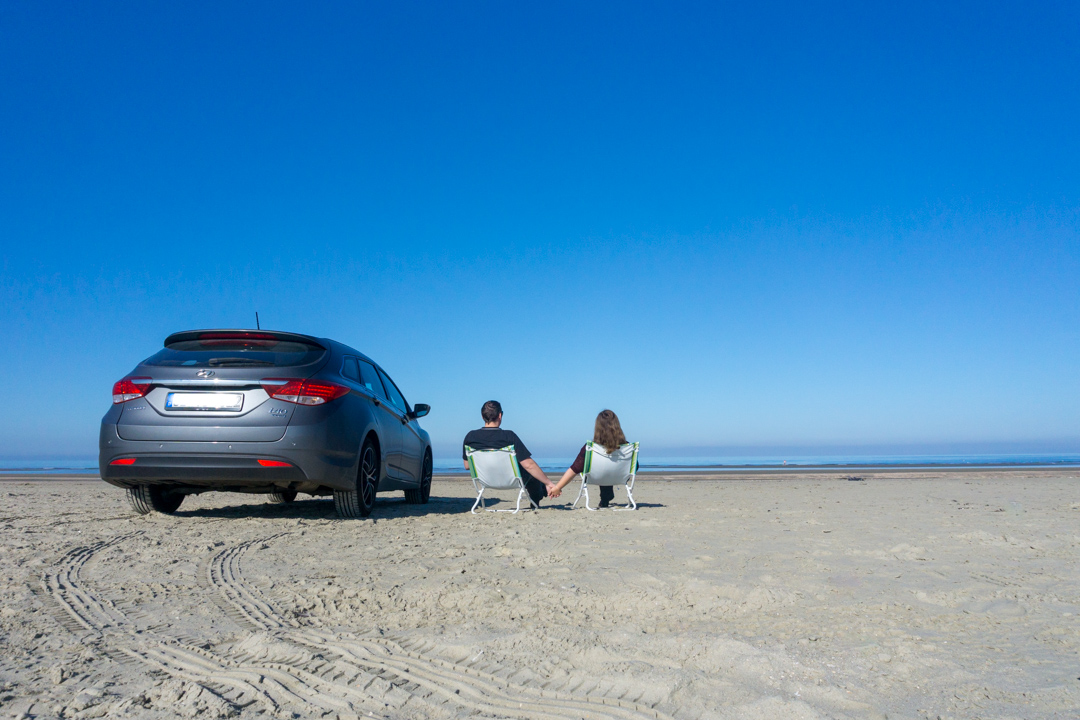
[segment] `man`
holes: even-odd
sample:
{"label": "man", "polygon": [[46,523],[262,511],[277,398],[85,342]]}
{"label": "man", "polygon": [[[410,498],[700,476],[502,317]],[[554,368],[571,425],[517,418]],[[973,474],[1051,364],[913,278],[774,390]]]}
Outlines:
{"label": "man", "polygon": [[468,432],[463,443],[463,459],[465,469],[470,469],[465,446],[478,450],[493,450],[513,445],[519,466],[527,473],[524,477],[526,490],[534,503],[539,506],[540,502],[554,487],[535,461],[531,459],[531,453],[513,431],[500,429],[503,416],[501,405],[498,401],[488,401],[483,406],[481,411],[484,427]]}

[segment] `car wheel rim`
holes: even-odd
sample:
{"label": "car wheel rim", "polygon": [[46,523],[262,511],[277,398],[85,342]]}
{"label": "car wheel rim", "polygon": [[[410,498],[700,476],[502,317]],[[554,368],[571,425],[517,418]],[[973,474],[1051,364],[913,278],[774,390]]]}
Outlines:
{"label": "car wheel rim", "polygon": [[432,480],[432,466],[430,461],[425,461],[424,474],[422,481],[421,492],[424,497],[429,497]]}
{"label": "car wheel rim", "polygon": [[362,484],[361,491],[364,504],[367,506],[373,503],[375,482],[377,469],[376,469],[374,452],[372,448],[368,448],[364,456],[362,471]]}

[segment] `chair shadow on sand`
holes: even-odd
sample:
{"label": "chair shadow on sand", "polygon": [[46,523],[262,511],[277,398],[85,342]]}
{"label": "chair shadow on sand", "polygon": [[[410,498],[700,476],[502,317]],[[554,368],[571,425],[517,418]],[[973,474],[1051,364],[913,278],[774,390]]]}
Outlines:
{"label": "chair shadow on sand", "polygon": [[[274,504],[263,501],[260,496],[252,496],[261,499],[216,507],[184,510],[183,505],[174,515],[178,517],[209,518],[244,518],[333,520],[338,519],[332,498],[326,497],[315,497],[299,498],[291,503]],[[400,497],[377,497],[374,509],[368,519],[377,520],[385,518],[418,517],[429,515],[445,515],[468,514],[474,499],[453,497],[432,497],[427,504],[410,504]],[[588,513],[583,507],[572,508],[570,504],[545,504],[541,510],[568,511],[572,510]],[[491,496],[488,500],[489,506],[508,502],[512,507],[513,501]],[[638,509],[666,507],[660,503],[638,502]]]}
{"label": "chair shadow on sand", "polygon": [[[589,512],[580,504],[574,509],[571,502],[564,502],[544,500],[539,512],[552,511],[580,511],[585,514]],[[508,504],[512,508],[516,502],[511,498],[502,498],[491,496],[485,496],[486,503],[489,507],[501,504]],[[659,503],[639,502],[637,504],[638,509],[649,508],[663,508],[667,506]],[[626,503],[617,501],[612,505],[619,509],[626,507]],[[520,513],[536,512],[523,505]],[[440,501],[447,502],[458,502],[459,498],[447,498]],[[472,500],[467,500],[465,506],[467,511],[471,505]],[[597,511],[606,513],[611,511],[611,507]],[[480,514],[479,509],[476,515]],[[434,497],[431,502],[435,502]]]}
{"label": "chair shadow on sand", "polygon": [[[561,505],[545,505],[541,508],[545,510],[578,511],[585,513],[589,512],[579,504],[578,507],[572,507],[571,503],[566,503]],[[636,503],[638,509],[651,508],[662,508],[667,506],[661,503],[649,503],[640,501]],[[612,507],[599,509],[597,512],[609,513],[614,508],[622,511],[627,505],[621,502],[614,502]]]}

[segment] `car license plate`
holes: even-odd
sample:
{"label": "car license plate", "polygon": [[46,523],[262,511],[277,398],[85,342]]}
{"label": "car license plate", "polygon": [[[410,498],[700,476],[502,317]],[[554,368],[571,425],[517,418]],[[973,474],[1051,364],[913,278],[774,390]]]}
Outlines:
{"label": "car license plate", "polygon": [[187,393],[172,392],[167,395],[165,406],[170,410],[203,410],[240,411],[243,403],[243,393],[221,393],[217,392]]}

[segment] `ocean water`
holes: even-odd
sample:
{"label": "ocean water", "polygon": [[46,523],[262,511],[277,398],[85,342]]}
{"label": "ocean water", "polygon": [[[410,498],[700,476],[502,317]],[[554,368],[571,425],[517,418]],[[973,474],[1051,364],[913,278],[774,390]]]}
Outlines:
{"label": "ocean water", "polygon": [[64,459],[39,458],[8,460],[0,460],[0,474],[14,474],[23,473],[46,474],[97,473],[98,467],[97,456],[88,458]]}
{"label": "ocean water", "polygon": [[[971,467],[1043,467],[1047,466],[1080,467],[1080,454],[896,455],[822,455],[776,456],[755,455],[739,456],[651,456],[644,452],[639,459],[639,469],[673,472],[711,471],[722,472],[751,468],[792,467],[834,467],[841,469],[888,467],[935,467],[948,466]],[[44,474],[97,473],[97,457],[84,458],[0,460],[0,475],[25,473]],[[542,469],[550,473],[561,473],[568,468],[574,456],[560,457],[534,457]],[[464,471],[460,458],[441,458],[434,461],[434,468],[437,475]]]}
{"label": "ocean water", "polygon": [[[921,455],[816,455],[782,456],[749,455],[745,456],[702,456],[698,457],[658,456],[652,457],[645,453],[639,455],[639,469],[671,471],[730,471],[752,468],[791,467],[829,467],[846,468],[959,466],[963,467],[1036,466],[1080,466],[1080,454]],[[536,456],[535,460],[545,472],[564,472],[573,461],[575,457],[554,458]],[[460,458],[436,459],[434,464],[436,473],[464,471]]]}

